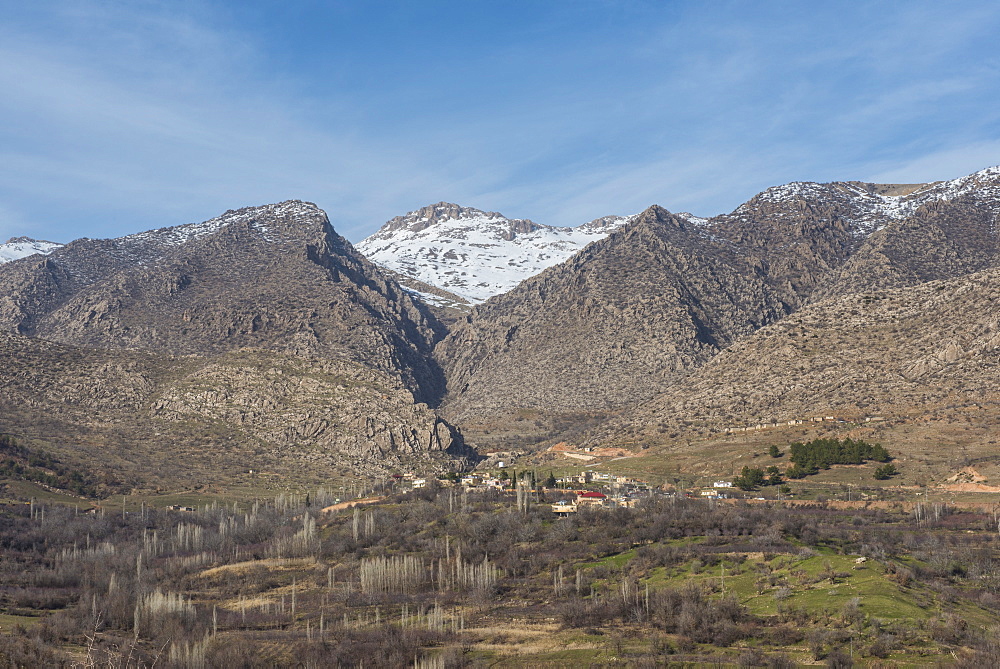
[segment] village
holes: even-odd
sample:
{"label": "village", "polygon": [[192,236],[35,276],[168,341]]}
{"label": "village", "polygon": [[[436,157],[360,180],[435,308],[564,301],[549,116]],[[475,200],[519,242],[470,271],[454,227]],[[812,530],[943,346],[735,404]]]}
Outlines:
{"label": "village", "polygon": [[447,475],[439,477],[425,477],[410,473],[392,475],[392,486],[397,491],[422,489],[432,486],[460,488],[463,492],[488,493],[498,495],[530,495],[535,503],[550,505],[553,512],[559,515],[573,514],[584,508],[599,509],[633,508],[639,500],[652,497],[669,498],[680,496],[690,498],[727,499],[734,489],[732,481],[720,480],[713,482],[712,486],[689,491],[680,491],[652,485],[645,481],[625,476],[587,470],[559,477],[550,474],[546,480],[538,480],[532,471],[520,475],[501,469],[499,474],[477,472],[461,475]]}

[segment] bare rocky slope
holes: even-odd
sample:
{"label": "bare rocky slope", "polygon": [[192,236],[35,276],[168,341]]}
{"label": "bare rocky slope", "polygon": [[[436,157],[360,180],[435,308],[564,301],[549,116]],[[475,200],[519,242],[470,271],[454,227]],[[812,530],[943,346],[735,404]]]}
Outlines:
{"label": "bare rocky slope", "polygon": [[173,354],[208,354],[255,346],[307,355],[348,358],[400,376],[422,401],[437,402],[443,389],[443,377],[429,360],[429,352],[444,330],[426,309],[357,252],[332,229],[325,213],[310,203],[290,202],[232,211],[204,223],[162,229],[109,240],[78,239],[44,257],[36,256],[0,266],[0,325],[26,335],[87,347],[148,349]]}
{"label": "bare rocky slope", "polygon": [[412,393],[393,376],[349,360],[314,358],[251,348],[215,355],[169,356],[152,352],[79,348],[0,331],[0,354],[7,363],[0,370],[2,431],[19,436],[83,467],[115,472],[118,479],[140,488],[193,486],[211,483],[273,486],[280,483],[328,481],[345,476],[378,475],[403,467],[442,469],[454,468],[467,453],[452,429],[424,404],[414,402]]}
{"label": "bare rocky slope", "polygon": [[[429,453],[465,456],[459,434],[427,408],[438,403],[444,390],[443,374],[429,353],[445,329],[429,311],[334,232],[324,212],[309,203],[287,202],[232,211],[204,223],[167,228],[110,240],[77,240],[44,256],[27,257],[0,265],[0,326],[31,341],[71,345],[82,372],[47,370],[45,355],[30,356],[31,346],[8,338],[9,374],[27,375],[7,386],[8,407],[35,407],[29,414],[8,409],[0,429],[56,442],[72,440],[79,429],[93,432],[97,444],[137,443],[157,431],[167,453],[187,435],[226,433],[227,440],[203,442],[221,458],[220,445],[254,443],[281,462],[313,452],[325,463],[336,462],[360,472],[383,471]],[[120,374],[115,359],[131,360],[140,353],[149,365],[187,371],[177,378],[154,374],[143,364],[136,374]],[[99,412],[85,395],[89,387],[111,395]],[[33,428],[31,414],[46,425],[50,413],[61,416],[58,429]],[[85,407],[81,414],[58,411],[62,405]],[[249,363],[232,362],[243,351]],[[76,381],[67,384],[62,374],[70,373]]]}
{"label": "bare rocky slope", "polygon": [[961,447],[974,455],[996,456],[1000,410],[1000,269],[993,268],[968,275],[901,288],[856,293],[816,302],[736,343],[665,392],[601,425],[586,438],[595,443],[654,447],[691,439],[764,438],[769,431],[791,430],[789,423],[808,425],[817,418],[831,418],[897,437],[904,452],[927,440],[929,457],[952,459]]}
{"label": "bare rocky slope", "polygon": [[[1000,167],[934,184],[793,183],[764,190],[730,214],[705,220],[653,206],[628,220],[597,221],[600,237],[566,260],[475,306],[465,315],[427,304],[429,294],[458,303],[441,285],[377,268],[334,231],[324,213],[309,203],[291,202],[232,211],[209,221],[106,240],[82,240],[0,265],[0,321],[7,353],[0,431],[16,432],[63,450],[75,443],[82,453],[114,452],[121,460],[166,463],[177,453],[191,453],[175,480],[191,480],[206,462],[245,461],[300,474],[339,470],[372,473],[420,461],[437,467],[469,455],[462,434],[478,446],[518,446],[556,437],[575,441],[656,444],[683,435],[712,439],[730,428],[833,411],[899,415],[967,401],[970,392],[993,392],[985,375],[991,339],[995,271],[999,270]],[[462,244],[439,252],[442,259],[484,237],[508,241],[529,238],[543,227],[442,203],[391,221],[380,238],[390,246],[403,237],[445,230]],[[968,371],[955,365],[975,349]],[[502,244],[489,242],[488,254],[503,255]]]}
{"label": "bare rocky slope", "polygon": [[884,287],[916,285],[929,280],[960,276],[995,265],[1000,194],[1000,169],[992,168],[954,181],[920,185],[888,185],[841,182],[827,184],[795,183],[766,190],[730,214],[695,223],[654,206],[623,228],[569,260],[474,308],[435,350],[450,383],[444,414],[461,423],[476,440],[528,411],[541,413],[534,426],[519,426],[525,440],[556,435],[555,420],[546,421],[544,414],[617,411],[671,389],[687,375],[736,342],[815,301]]}
{"label": "bare rocky slope", "polygon": [[731,245],[705,237],[697,227],[656,206],[640,214],[631,225],[588,247],[573,258],[521,283],[516,289],[480,305],[437,347],[436,354],[447,371],[449,382],[448,409],[463,417],[499,411],[509,407],[565,411],[583,411],[619,408],[649,397],[690,368],[704,363],[725,346],[784,314],[781,302],[745,257],[732,252]]}

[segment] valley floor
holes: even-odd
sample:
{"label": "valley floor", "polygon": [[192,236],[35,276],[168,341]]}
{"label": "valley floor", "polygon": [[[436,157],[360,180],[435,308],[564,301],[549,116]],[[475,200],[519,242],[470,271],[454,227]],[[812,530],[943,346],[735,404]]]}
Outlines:
{"label": "valley floor", "polygon": [[8,666],[40,666],[71,662],[86,666],[418,666],[422,667],[735,666],[996,666],[1000,660],[1000,544],[995,513],[941,502],[924,513],[843,502],[762,502],[650,497],[630,508],[583,508],[568,517],[556,517],[549,504],[569,494],[546,490],[544,498],[501,492],[471,493],[430,483],[427,487],[351,505],[322,490],[265,501],[217,500],[183,512],[145,504],[124,509],[103,504],[94,514],[55,500],[19,503],[17,489],[9,486],[0,509],[0,655]]}

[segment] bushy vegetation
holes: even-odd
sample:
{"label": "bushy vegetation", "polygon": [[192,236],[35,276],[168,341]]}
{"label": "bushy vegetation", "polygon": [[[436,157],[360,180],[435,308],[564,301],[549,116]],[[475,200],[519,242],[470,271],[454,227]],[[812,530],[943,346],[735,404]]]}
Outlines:
{"label": "bushy vegetation", "polygon": [[51,488],[68,491],[83,496],[93,497],[114,490],[115,481],[110,480],[99,482],[92,477],[77,469],[66,466],[57,459],[43,451],[30,449],[22,445],[11,435],[0,435],[0,478],[8,478],[38,483]]}
{"label": "bushy vegetation", "polygon": [[777,486],[782,484],[784,480],[780,471],[777,466],[770,466],[765,470],[760,468],[745,466],[740,475],[733,479],[733,485],[745,491],[751,491],[763,486]]}
{"label": "bushy vegetation", "polygon": [[884,447],[861,440],[828,438],[821,438],[804,443],[798,442],[791,444],[789,450],[790,454],[789,459],[794,465],[787,470],[786,475],[790,478],[796,479],[817,473],[822,469],[828,469],[835,464],[862,464],[869,461],[889,462],[891,457]]}
{"label": "bushy vegetation", "polygon": [[887,480],[898,473],[896,468],[893,464],[889,463],[876,468],[873,477],[878,480]]}
{"label": "bushy vegetation", "polygon": [[72,660],[93,666],[223,667],[238,666],[488,666],[506,657],[509,664],[661,666],[672,662],[775,667],[847,657],[898,658],[912,664],[939,659],[988,662],[995,652],[992,627],[1000,621],[1000,584],[995,519],[989,514],[958,512],[942,505],[919,506],[911,513],[804,505],[651,497],[634,508],[588,509],[560,519],[538,498],[528,504],[514,495],[474,494],[431,487],[365,506],[323,513],[332,498],[326,491],[256,503],[213,504],[188,513],[151,509],[85,514],[68,507],[19,504],[0,506],[0,610],[23,625],[0,639],[0,657],[12,665],[41,666]]}

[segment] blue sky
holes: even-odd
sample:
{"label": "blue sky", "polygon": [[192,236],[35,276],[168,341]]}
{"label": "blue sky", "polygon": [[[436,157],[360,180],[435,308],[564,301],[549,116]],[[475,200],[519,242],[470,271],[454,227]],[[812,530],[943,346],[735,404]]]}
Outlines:
{"label": "blue sky", "polygon": [[726,212],[768,186],[795,180],[929,181],[957,177],[1000,162],[1000,5],[993,2],[648,2],[636,0],[402,2],[55,0],[30,3],[0,0],[0,241],[17,234],[64,242],[81,236],[110,237],[157,227],[205,220],[231,208],[290,199],[307,199],[325,208],[338,231],[357,242],[391,217],[442,199],[554,225],[577,225],[602,215],[636,213],[653,203],[706,216]]}

